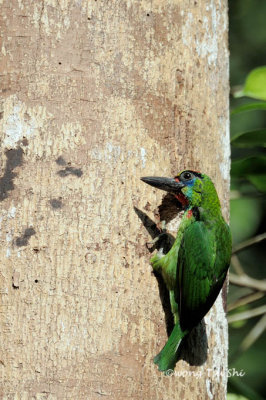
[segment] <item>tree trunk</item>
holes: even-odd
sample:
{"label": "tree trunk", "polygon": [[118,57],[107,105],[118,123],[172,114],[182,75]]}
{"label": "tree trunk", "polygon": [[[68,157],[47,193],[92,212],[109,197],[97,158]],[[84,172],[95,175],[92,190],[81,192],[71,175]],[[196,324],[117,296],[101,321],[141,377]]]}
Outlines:
{"label": "tree trunk", "polygon": [[146,175],[170,176],[185,168],[193,168],[209,174],[216,184],[225,215],[228,216],[229,166],[227,11],[227,1],[212,0],[208,2],[172,0],[167,1],[1,0],[2,16],[2,124],[0,197],[1,203],[1,268],[0,277],[1,299],[1,386],[1,399],[97,399],[104,395],[109,399],[225,399],[227,377],[227,327],[221,294],[205,320],[206,325],[196,329],[194,341],[205,328],[209,346],[201,339],[198,346],[191,345],[192,354],[206,352],[207,360],[199,363],[181,360],[176,367],[175,376],[164,376],[151,361],[167,340],[165,319],[157,282],[149,263],[150,254],[145,245],[151,238],[141,220],[158,222],[157,209],[164,194],[147,186],[138,179]]}

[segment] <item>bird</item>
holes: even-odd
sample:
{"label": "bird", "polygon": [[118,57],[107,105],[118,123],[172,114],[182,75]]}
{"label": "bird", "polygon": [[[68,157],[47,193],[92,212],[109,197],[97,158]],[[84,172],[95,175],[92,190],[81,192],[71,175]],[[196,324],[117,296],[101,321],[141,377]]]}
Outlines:
{"label": "bird", "polygon": [[174,243],[168,253],[164,254],[160,251],[152,257],[150,261],[154,271],[161,275],[169,292],[170,303],[174,321],[174,327],[164,347],[154,359],[154,363],[158,365],[159,371],[165,371],[174,370],[179,357],[180,345],[193,328],[197,326],[213,305],[224,283],[230,263],[232,248],[232,241],[230,229],[223,217],[220,202],[214,185],[210,177],[203,173],[191,170],[183,170],[173,178],[159,177],[141,177],[142,181],[154,187],[173,194],[182,205],[184,212]]}

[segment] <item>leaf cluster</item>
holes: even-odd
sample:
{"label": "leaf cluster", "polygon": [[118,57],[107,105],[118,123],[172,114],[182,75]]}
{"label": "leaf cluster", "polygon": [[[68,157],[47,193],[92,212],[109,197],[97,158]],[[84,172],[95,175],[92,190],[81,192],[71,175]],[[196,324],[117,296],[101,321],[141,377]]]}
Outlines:
{"label": "leaf cluster", "polygon": [[[266,156],[265,152],[266,142],[266,127],[262,126],[244,131],[237,131],[231,134],[232,163],[231,168],[231,227],[233,235],[234,248],[231,263],[229,297],[231,292],[231,301],[228,306],[229,315],[228,319],[231,335],[233,330],[241,329],[244,335],[240,344],[233,346],[234,350],[230,354],[229,361],[231,365],[237,365],[242,356],[248,351],[263,334],[266,328],[266,308],[265,299],[266,289],[265,270],[256,268],[261,262],[258,252],[250,250],[266,239],[266,233],[261,231],[264,227],[263,217],[265,213],[266,185]],[[236,106],[231,112],[231,120],[237,127],[242,125],[234,121],[249,113],[253,114],[259,111],[265,113],[266,109],[266,66],[262,66],[251,71],[248,75],[243,86],[232,89],[232,95],[238,99],[244,99],[245,103]],[[231,387],[234,387],[236,393],[244,395],[248,398],[260,399],[258,393],[252,392],[252,388],[242,381],[231,380]],[[257,261],[251,258],[257,256]],[[252,259],[247,261],[244,257]]]}

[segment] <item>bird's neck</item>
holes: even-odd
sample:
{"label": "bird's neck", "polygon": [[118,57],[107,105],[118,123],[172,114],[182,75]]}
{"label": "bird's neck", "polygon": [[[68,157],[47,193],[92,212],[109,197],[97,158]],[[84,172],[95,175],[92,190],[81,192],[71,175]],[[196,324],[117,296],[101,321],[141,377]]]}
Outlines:
{"label": "bird's neck", "polygon": [[[213,221],[222,218],[220,201],[216,193],[212,193],[214,194],[203,195],[200,203],[196,207],[198,210],[199,219],[203,221]],[[195,208],[195,204],[188,207],[191,209]]]}

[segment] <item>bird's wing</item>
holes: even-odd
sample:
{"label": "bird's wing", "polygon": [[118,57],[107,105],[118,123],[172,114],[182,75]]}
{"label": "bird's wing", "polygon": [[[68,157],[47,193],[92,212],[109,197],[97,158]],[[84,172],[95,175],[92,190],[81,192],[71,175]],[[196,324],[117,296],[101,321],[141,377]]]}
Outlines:
{"label": "bird's wing", "polygon": [[207,228],[205,224],[201,221],[196,221],[187,228],[184,232],[178,256],[178,286],[176,290],[176,300],[179,306],[180,323],[183,329],[190,329],[198,324],[211,307],[215,300],[223,284],[226,274],[228,266],[225,260],[219,260],[217,256],[220,252],[220,244],[217,243],[215,231]]}

